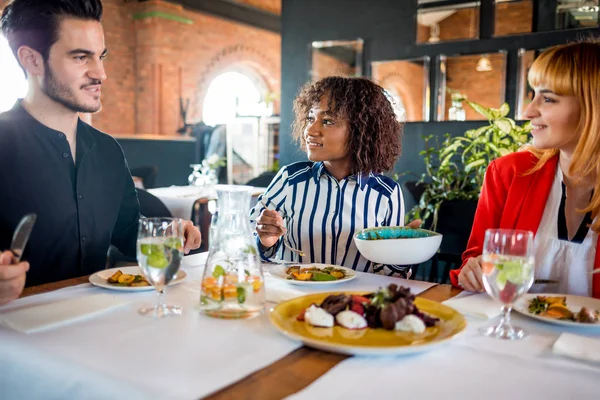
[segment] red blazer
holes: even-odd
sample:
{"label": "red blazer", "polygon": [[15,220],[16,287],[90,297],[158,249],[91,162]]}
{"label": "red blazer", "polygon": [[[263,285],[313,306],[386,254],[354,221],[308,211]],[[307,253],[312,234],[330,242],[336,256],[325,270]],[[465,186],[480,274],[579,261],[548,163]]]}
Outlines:
{"label": "red blazer", "polygon": [[[493,161],[488,167],[478,204],[470,237],[466,251],[462,254],[463,266],[468,258],[476,257],[482,254],[483,245],[486,229],[492,228],[519,229],[537,232],[554,179],[558,160],[558,156],[551,159],[539,170],[531,174],[524,174],[535,165],[537,157],[528,151],[523,151],[510,154]],[[593,275],[592,296],[600,299],[600,273]],[[600,236],[596,246],[594,269],[600,268]],[[458,277],[460,269],[450,271],[450,278],[453,285],[458,287]]]}

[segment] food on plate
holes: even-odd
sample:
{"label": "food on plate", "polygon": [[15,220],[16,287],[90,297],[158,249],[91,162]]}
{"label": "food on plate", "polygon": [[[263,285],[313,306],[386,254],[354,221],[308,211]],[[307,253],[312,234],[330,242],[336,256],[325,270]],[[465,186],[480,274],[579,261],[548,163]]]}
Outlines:
{"label": "food on plate", "polygon": [[318,307],[314,305],[312,305],[305,311],[304,316],[305,320],[312,326],[329,328],[334,326],[334,319],[333,315],[327,312],[322,308]]}
{"label": "food on plate", "polygon": [[137,274],[124,274],[121,270],[117,270],[116,272],[107,279],[107,282],[114,285],[132,287],[150,286],[150,284],[143,275]]}
{"label": "food on plate", "polygon": [[395,326],[395,330],[411,332],[419,333],[423,333],[426,329],[426,325],[420,318],[412,314],[407,315],[399,321],[396,322]]}
{"label": "food on plate", "polygon": [[354,311],[350,310],[345,310],[338,313],[335,317],[337,323],[342,326],[349,329],[362,329],[367,327],[367,322],[365,318],[360,314]]}
{"label": "food on plate", "polygon": [[333,281],[343,279],[347,276],[345,270],[331,266],[323,268],[311,267],[303,267],[298,265],[289,267],[286,271],[287,279],[291,280],[306,281]]}
{"label": "food on plate", "polygon": [[312,326],[319,327],[334,327],[334,322],[340,326],[352,330],[359,330],[367,328],[403,331],[417,333],[423,333],[427,327],[435,326],[439,320],[420,311],[414,303],[415,296],[410,293],[410,289],[403,287],[399,287],[395,284],[391,284],[386,288],[382,288],[375,292],[361,296],[342,293],[328,296],[320,305],[313,304],[300,312],[296,319]]}
{"label": "food on plate", "polygon": [[583,323],[598,323],[600,318],[600,311],[596,310],[591,310],[583,306],[579,312],[572,312],[567,306],[566,296],[536,296],[530,300],[528,310],[532,314],[553,319],[566,320]]}

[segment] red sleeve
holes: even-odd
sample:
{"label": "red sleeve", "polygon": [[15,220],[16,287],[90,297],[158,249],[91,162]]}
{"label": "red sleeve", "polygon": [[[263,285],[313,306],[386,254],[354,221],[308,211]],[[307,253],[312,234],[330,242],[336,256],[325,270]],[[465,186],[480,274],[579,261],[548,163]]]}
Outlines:
{"label": "red sleeve", "polygon": [[461,268],[450,271],[450,279],[453,286],[458,286],[458,275],[468,259],[472,257],[476,257],[482,254],[485,232],[487,229],[500,227],[500,223],[508,192],[509,185],[503,182],[494,160],[489,166],[487,170],[478,203],[471,232],[466,251],[462,254],[462,264]]}

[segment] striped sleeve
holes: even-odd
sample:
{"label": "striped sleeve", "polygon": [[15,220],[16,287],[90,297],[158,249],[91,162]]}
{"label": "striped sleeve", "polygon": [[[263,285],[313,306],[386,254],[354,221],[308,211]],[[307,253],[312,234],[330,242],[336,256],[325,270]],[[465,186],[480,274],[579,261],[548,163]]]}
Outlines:
{"label": "striped sleeve", "polygon": [[396,184],[391,194],[389,199],[388,208],[385,219],[385,226],[404,226],[404,214],[405,214],[403,197],[402,192],[400,186]]}
{"label": "striped sleeve", "polygon": [[275,245],[267,249],[264,249],[259,240],[258,235],[255,229],[256,225],[256,220],[265,208],[268,209],[277,211],[285,217],[286,213],[285,204],[288,182],[288,176],[287,167],[283,167],[271,182],[264,194],[259,196],[257,204],[250,210],[250,221],[257,243],[262,258],[267,260],[275,255],[281,244],[282,240],[281,238]]}

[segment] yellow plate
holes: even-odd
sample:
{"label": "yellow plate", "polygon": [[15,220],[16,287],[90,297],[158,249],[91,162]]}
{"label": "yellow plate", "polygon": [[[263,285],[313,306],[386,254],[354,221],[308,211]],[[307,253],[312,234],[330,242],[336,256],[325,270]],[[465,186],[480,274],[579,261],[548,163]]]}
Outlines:
{"label": "yellow plate", "polygon": [[[339,326],[331,328],[324,328],[314,327],[304,322],[296,320],[297,315],[304,309],[314,303],[319,304],[329,295],[342,293],[343,292],[313,294],[292,299],[279,304],[270,310],[269,316],[272,323],[277,329],[290,338],[301,341],[308,346],[319,349],[343,354],[366,355],[380,355],[409,354],[424,351],[445,343],[454,338],[466,328],[467,323],[464,317],[455,310],[437,302],[417,297],[414,304],[422,311],[440,319],[436,326],[428,328],[421,334],[385,330],[381,328],[375,329],[350,330]],[[343,293],[364,295],[364,292],[345,292]]]}

